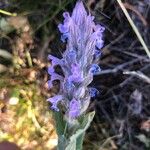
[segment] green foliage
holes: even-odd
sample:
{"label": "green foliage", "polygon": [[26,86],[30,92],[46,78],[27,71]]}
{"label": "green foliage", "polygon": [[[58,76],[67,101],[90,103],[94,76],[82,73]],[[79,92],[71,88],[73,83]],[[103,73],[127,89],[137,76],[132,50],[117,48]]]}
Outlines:
{"label": "green foliage", "polygon": [[[86,131],[90,125],[94,117],[95,113],[96,112],[91,112],[85,115],[80,118],[78,124],[74,125],[73,128],[71,129],[66,130],[65,122],[67,125],[67,122],[62,119],[63,115],[61,113],[57,112],[58,113],[55,113],[56,126],[59,140],[57,149],[60,150],[82,150],[83,139]],[[76,129],[73,133],[72,129],[75,129]]]}
{"label": "green foliage", "polygon": [[60,136],[64,134],[65,124],[67,122],[64,121],[62,112],[55,112],[53,113],[54,115],[56,126],[56,128],[58,136]]}
{"label": "green foliage", "polygon": [[141,134],[135,137],[140,140],[140,141],[144,143],[147,148],[150,148],[150,138],[148,138],[143,134]]}

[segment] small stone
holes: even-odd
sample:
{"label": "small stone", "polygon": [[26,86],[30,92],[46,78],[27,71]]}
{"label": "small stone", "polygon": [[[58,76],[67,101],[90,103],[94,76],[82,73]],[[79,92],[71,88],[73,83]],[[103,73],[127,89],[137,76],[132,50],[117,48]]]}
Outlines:
{"label": "small stone", "polygon": [[11,105],[15,105],[18,104],[19,100],[19,98],[15,97],[11,97],[9,100],[9,104]]}

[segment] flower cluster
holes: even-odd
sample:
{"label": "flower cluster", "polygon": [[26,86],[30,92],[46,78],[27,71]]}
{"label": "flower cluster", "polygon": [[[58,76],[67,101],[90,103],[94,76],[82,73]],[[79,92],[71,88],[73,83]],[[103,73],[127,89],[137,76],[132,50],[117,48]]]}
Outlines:
{"label": "flower cluster", "polygon": [[[87,109],[89,105],[91,97],[96,96],[94,94],[98,92],[95,88],[91,88],[87,86],[93,81],[93,75],[98,74],[101,70],[97,63],[98,63],[99,57],[101,53],[100,50],[103,46],[102,34],[105,28],[100,25],[96,25],[94,22],[94,17],[87,13],[82,2],[78,1],[73,11],[71,16],[67,11],[63,13],[64,20],[63,24],[58,25],[59,30],[62,34],[61,39],[63,42],[67,42],[66,50],[63,54],[62,59],[59,59],[51,55],[48,56],[49,60],[51,60],[51,65],[48,69],[48,72],[51,76],[51,80],[48,81],[49,88],[53,88],[53,80],[60,80],[60,90],[57,95],[48,99],[48,101],[53,105],[50,107],[56,111],[59,111],[59,104],[63,106],[66,112],[66,114],[69,118],[74,119],[78,117],[84,113]],[[62,69],[64,76],[62,76],[56,73],[54,67],[59,65]]]}

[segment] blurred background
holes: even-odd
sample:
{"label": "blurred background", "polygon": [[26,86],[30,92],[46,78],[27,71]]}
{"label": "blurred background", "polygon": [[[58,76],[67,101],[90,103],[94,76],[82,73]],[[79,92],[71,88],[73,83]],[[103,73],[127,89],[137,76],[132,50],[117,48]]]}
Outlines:
{"label": "blurred background", "polygon": [[[0,0],[0,141],[8,141],[14,143],[24,150],[54,150],[57,143],[57,137],[54,122],[52,118],[52,113],[46,99],[57,92],[57,82],[56,88],[49,90],[47,84],[49,77],[47,74],[47,68],[50,64],[47,59],[48,54],[52,54],[60,58],[62,53],[65,49],[65,45],[60,40],[60,34],[57,27],[58,24],[63,21],[62,13],[65,11],[71,12],[74,7],[76,0],[21,0]],[[95,16],[95,22],[102,25],[106,28],[104,35],[105,45],[102,49],[102,55],[99,62],[102,71],[99,75],[95,77],[91,85],[96,87],[100,91],[99,95],[91,100],[91,104],[88,111],[96,110],[96,115],[92,124],[86,134],[84,145],[84,150],[150,150],[150,60],[134,31],[118,3],[117,0],[84,0],[85,7]],[[123,0],[123,5],[128,12],[134,24],[137,28],[138,32],[145,42],[147,49],[150,49],[150,0]],[[0,150],[8,150],[1,147],[0,143]]]}

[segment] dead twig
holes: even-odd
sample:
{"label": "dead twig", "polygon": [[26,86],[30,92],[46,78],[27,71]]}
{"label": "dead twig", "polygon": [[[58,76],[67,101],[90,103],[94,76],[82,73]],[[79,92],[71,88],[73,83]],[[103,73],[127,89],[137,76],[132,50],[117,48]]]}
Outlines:
{"label": "dead twig", "polygon": [[150,84],[150,78],[141,72],[139,71],[124,71],[123,74],[132,75],[137,77],[141,79],[149,84]]}
{"label": "dead twig", "polygon": [[114,138],[118,138],[122,135],[119,134],[114,136],[113,136],[106,139],[106,140],[101,146],[99,149],[99,150],[103,150],[103,148],[104,148],[106,144],[111,143],[112,144],[113,142],[113,146],[114,146],[116,150],[117,148],[116,144],[115,146],[113,140]]}
{"label": "dead twig", "polygon": [[121,0],[117,0],[117,1],[121,8],[126,17],[130,24],[132,28],[140,42],[144,49],[149,58],[150,58],[150,51],[147,46],[141,35],[133,21],[130,16],[124,5]]}
{"label": "dead twig", "polygon": [[[123,81],[119,86],[122,87],[129,83],[134,77],[135,76],[130,76],[130,77]],[[149,68],[150,66],[150,64],[147,65],[141,69],[139,70],[142,71],[143,71]]]}
{"label": "dead twig", "polygon": [[124,70],[122,69],[137,62],[140,60],[144,59],[142,58],[138,58],[133,60],[132,60],[128,62],[122,63],[124,64],[119,65],[116,67],[112,69],[107,69],[103,71],[102,71],[97,75],[110,74],[115,73],[119,71],[120,70]]}
{"label": "dead twig", "polygon": [[138,10],[133,6],[126,2],[124,4],[125,8],[130,10],[136,13],[142,22],[144,26],[147,26],[148,25],[146,20]]}
{"label": "dead twig", "polygon": [[147,62],[150,62],[150,58],[149,60],[147,56],[138,55],[138,54],[126,51],[124,50],[126,49],[121,49],[121,50],[114,47],[115,48],[111,48],[112,51],[116,51],[127,55],[132,57],[142,59]]}

